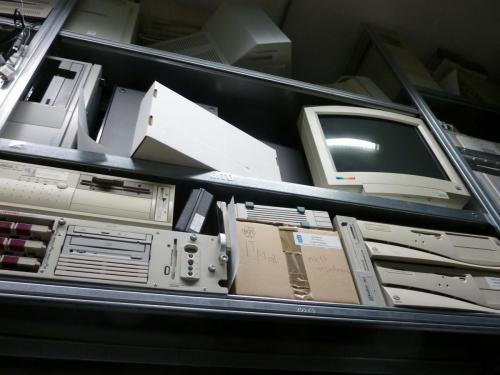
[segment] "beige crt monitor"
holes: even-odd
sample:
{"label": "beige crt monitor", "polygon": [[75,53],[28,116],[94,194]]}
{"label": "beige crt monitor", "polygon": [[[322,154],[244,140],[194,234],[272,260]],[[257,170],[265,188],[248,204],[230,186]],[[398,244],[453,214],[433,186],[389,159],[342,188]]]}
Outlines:
{"label": "beige crt monitor", "polygon": [[363,108],[342,106],[304,107],[298,122],[299,131],[315,185],[370,195],[461,209],[468,201],[470,196],[465,186],[426,126],[420,119],[390,112]]}

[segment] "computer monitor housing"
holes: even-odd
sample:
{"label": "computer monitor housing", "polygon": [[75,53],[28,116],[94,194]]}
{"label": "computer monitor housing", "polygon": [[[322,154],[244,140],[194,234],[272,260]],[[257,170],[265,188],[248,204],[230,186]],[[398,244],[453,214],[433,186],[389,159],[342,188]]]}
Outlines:
{"label": "computer monitor housing", "polygon": [[230,0],[222,3],[207,21],[200,32],[188,36],[155,43],[151,47],[211,61],[233,65],[266,73],[289,77],[291,70],[291,41],[274,23],[268,15],[256,5],[250,2],[237,0]]}
{"label": "computer monitor housing", "polygon": [[465,186],[423,121],[413,117],[384,111],[354,107],[338,106],[304,107],[298,122],[299,131],[315,185],[371,195],[454,208],[462,208],[469,200],[470,196]]}

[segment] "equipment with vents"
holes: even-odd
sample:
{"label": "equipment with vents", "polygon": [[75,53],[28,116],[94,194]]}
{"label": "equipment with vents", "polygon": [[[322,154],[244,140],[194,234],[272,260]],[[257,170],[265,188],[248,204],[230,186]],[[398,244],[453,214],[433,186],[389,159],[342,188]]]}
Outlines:
{"label": "equipment with vents", "polygon": [[371,260],[361,233],[355,219],[350,217],[336,216],[334,219],[335,228],[339,234],[343,247],[347,257],[356,287],[361,304],[372,306],[386,306],[383,294],[375,273]]}
{"label": "equipment with vents", "polygon": [[102,220],[125,224],[156,228],[171,228],[173,215],[175,186],[89,173],[16,162],[0,160],[0,207],[6,209],[12,208],[30,212],[47,212],[56,215]]}
{"label": "equipment with vents", "polygon": [[[441,91],[441,88],[431,75],[415,53],[409,47],[405,45],[397,34],[398,33],[378,27],[374,29],[384,44],[385,48],[399,68],[410,82],[418,88],[424,88],[436,91]],[[356,75],[368,77],[392,100],[399,100],[404,91],[402,86],[396,76],[373,43],[370,43],[367,47],[363,48],[362,55],[362,59],[359,63],[356,70]]]}
{"label": "equipment with vents", "polygon": [[475,271],[404,263],[376,261],[374,265],[380,281],[384,286],[384,291],[391,306],[422,307],[443,308],[467,310],[482,312],[500,313],[500,278],[498,274],[484,273]]}
{"label": "equipment with vents", "polygon": [[83,62],[53,57],[47,57],[22,98],[13,111],[0,133],[3,138],[12,139],[36,143],[71,148],[76,147],[76,141],[78,130],[77,106],[81,91],[83,91],[84,104],[90,119],[96,115],[100,96],[100,88],[101,66]]}
{"label": "equipment with vents", "polygon": [[342,76],[333,84],[326,85],[336,89],[358,94],[386,101],[390,101],[389,97],[373,82],[370,78],[361,76]]}
{"label": "equipment with vents", "polygon": [[94,0],[79,0],[64,26],[65,30],[94,37],[126,43],[134,43],[136,32],[140,7],[138,3],[126,0],[108,0],[104,1]]}
{"label": "equipment with vents", "polygon": [[57,1],[58,0],[27,0],[23,2],[19,0],[11,0],[7,1],[0,1],[0,14],[5,15],[11,16],[16,9],[22,9],[25,17],[30,18],[39,19],[43,19],[47,17],[54,7]]}
{"label": "equipment with vents", "polygon": [[291,41],[272,21],[267,14],[254,4],[250,2],[232,0],[223,2],[220,6],[204,25],[201,32],[188,36],[155,43],[151,47],[216,62],[224,63],[267,73],[289,77],[291,69]]}
{"label": "equipment with vents", "polygon": [[227,256],[217,237],[213,236],[197,235],[137,226],[118,225],[89,218],[89,220],[24,213],[10,210],[0,212],[0,231],[3,236],[3,243],[0,247],[0,275],[31,277],[48,280],[62,280],[122,286],[132,286],[162,290],[204,292],[226,294],[228,289],[221,285],[227,278]]}
{"label": "equipment with vents", "polygon": [[[454,144],[461,149],[463,155],[469,163],[474,171],[474,173],[482,185],[490,194],[498,209],[500,209],[500,144],[494,142],[481,139],[450,131],[448,131],[448,135]],[[480,154],[475,153],[471,154],[469,150],[480,152]]]}
{"label": "equipment with vents", "polygon": [[372,257],[409,262],[429,263],[440,265],[487,270],[500,270],[500,241],[496,238],[492,237],[441,231],[361,221],[357,222],[368,249]]}
{"label": "equipment with vents", "polygon": [[[362,283],[357,282],[358,292],[364,289],[359,286],[365,286],[365,290],[382,290],[388,306],[404,306],[469,310],[500,313],[500,241],[493,237],[441,231],[362,221],[344,217],[335,217],[335,223],[340,233],[356,281],[359,281],[357,268],[361,265],[366,266],[366,282]],[[366,299],[360,297],[362,302],[366,304]],[[353,255],[357,256],[357,260],[353,262]]]}
{"label": "equipment with vents", "polygon": [[298,122],[301,139],[315,185],[370,195],[430,204],[453,208],[462,208],[468,201],[470,196],[464,184],[422,120],[412,117],[379,110],[353,107],[335,106],[304,107]]}
{"label": "equipment with vents", "polygon": [[257,222],[270,224],[296,226],[306,228],[333,229],[333,227],[328,213],[324,211],[307,210],[303,207],[289,208],[260,205],[257,205],[252,202],[237,203],[233,206],[229,205],[228,210],[234,207],[235,211],[234,216],[239,220]]}

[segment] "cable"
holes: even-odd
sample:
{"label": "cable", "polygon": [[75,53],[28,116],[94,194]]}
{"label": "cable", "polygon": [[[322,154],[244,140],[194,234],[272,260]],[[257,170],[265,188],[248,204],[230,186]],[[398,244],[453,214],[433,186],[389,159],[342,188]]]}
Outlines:
{"label": "cable", "polygon": [[15,29],[20,29],[19,32],[8,39],[7,42],[14,41],[6,53],[2,54],[2,64],[0,67],[0,89],[7,83],[12,80],[15,75],[17,69],[24,56],[24,53],[29,42],[33,25],[26,26],[24,15],[24,1],[21,0],[21,12],[17,7],[14,11],[13,17]]}

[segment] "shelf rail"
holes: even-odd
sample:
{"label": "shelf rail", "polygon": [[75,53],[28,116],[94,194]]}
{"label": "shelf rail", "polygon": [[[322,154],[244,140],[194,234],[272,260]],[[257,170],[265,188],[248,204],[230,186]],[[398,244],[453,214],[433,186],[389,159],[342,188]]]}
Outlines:
{"label": "shelf rail", "polygon": [[490,223],[499,234],[500,232],[500,212],[492,197],[482,188],[481,184],[474,174],[469,164],[455,146],[445,132],[441,125],[441,121],[436,117],[424,99],[410,81],[402,69],[400,68],[386,48],[382,39],[376,31],[365,23],[364,27],[372,43],[382,56],[402,85],[414,103],[437,140],[448,156],[454,166],[460,174],[471,191],[483,208]]}
{"label": "shelf rail", "polygon": [[17,68],[17,75],[14,80],[3,87],[0,91],[0,132],[20,98],[39,66],[60,30],[77,1],[78,0],[59,0],[48,16],[38,30],[28,46],[23,59]]}

